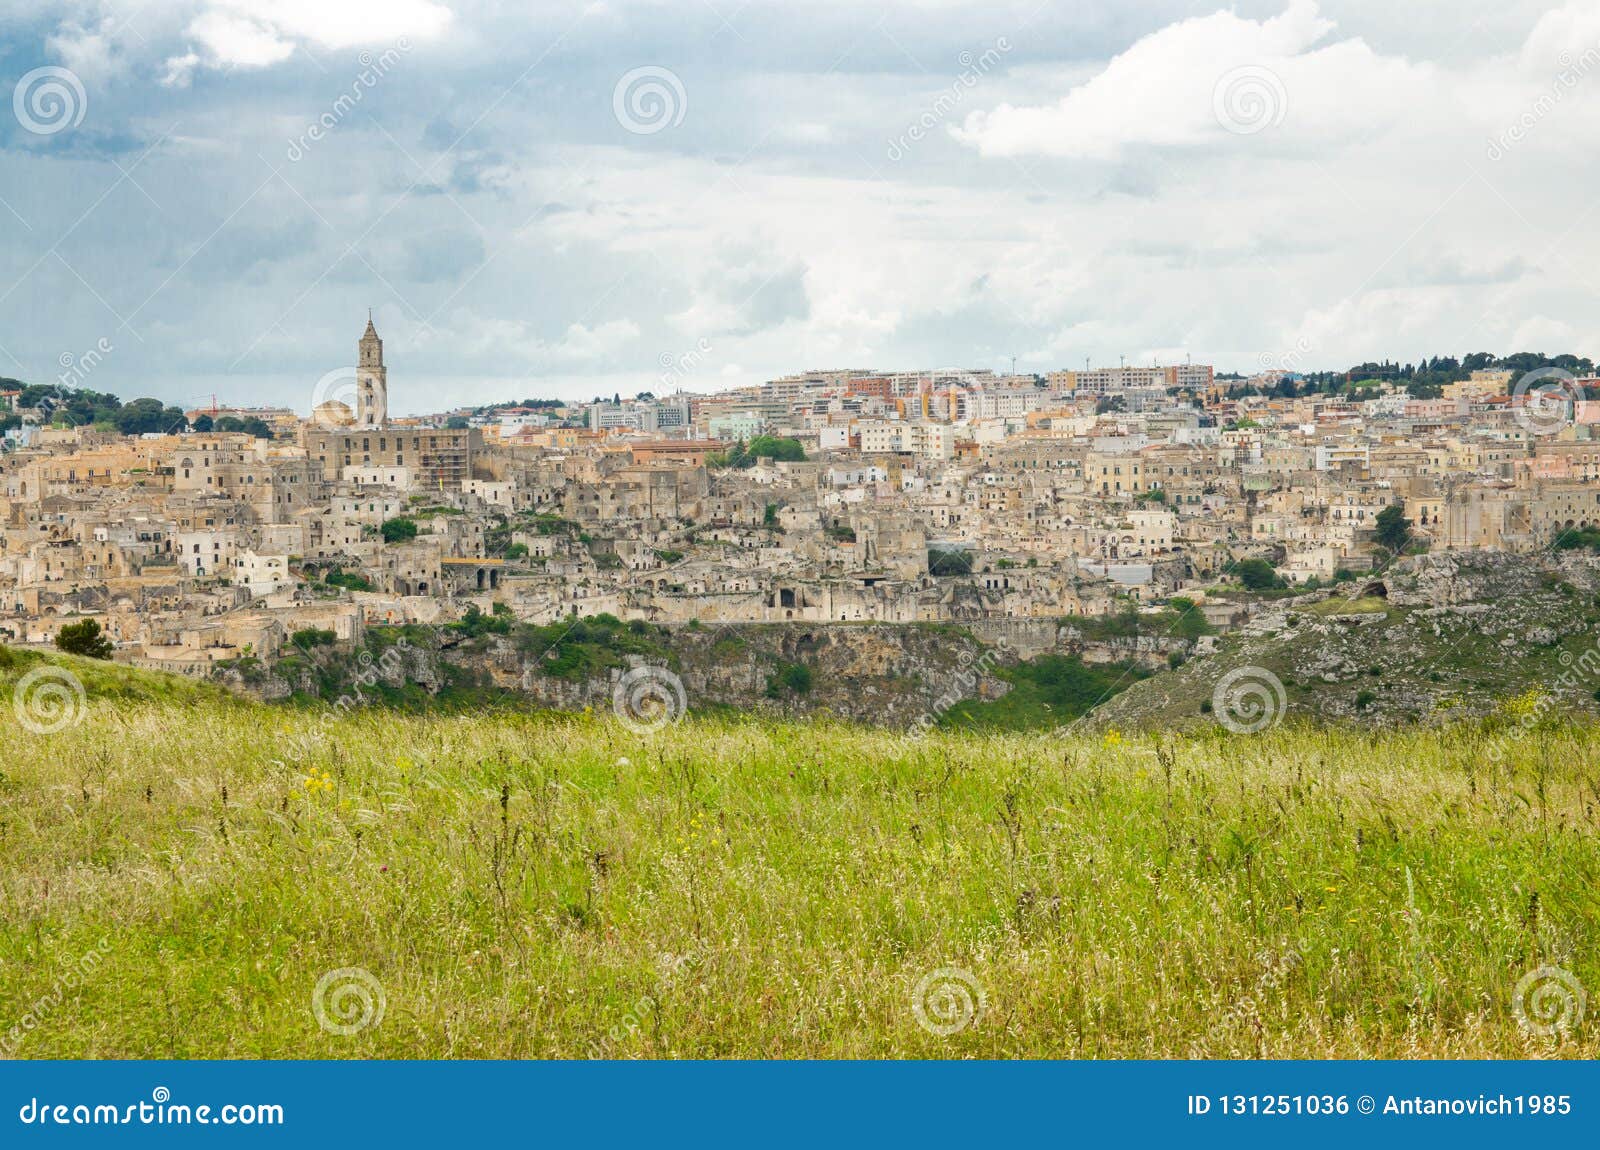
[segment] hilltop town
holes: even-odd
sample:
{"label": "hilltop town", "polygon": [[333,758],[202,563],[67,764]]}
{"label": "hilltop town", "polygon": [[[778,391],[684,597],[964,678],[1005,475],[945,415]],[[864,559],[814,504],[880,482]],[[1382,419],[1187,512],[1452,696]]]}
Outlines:
{"label": "hilltop town", "polygon": [[275,659],[299,633],[357,646],[368,626],[449,623],[476,609],[539,624],[602,614],[659,624],[918,622],[977,623],[1106,615],[1184,597],[1221,630],[1245,622],[1253,605],[1234,592],[1316,588],[1369,572],[1401,554],[1431,549],[1521,552],[1591,540],[1600,523],[1600,409],[1583,398],[1597,381],[1545,366],[1535,389],[1486,356],[1451,363],[1448,383],[1420,386],[1388,364],[1328,389],[1282,368],[1224,380],[1207,365],[1127,366],[1048,373],[812,371],[721,394],[507,405],[430,417],[391,418],[382,341],[369,318],[352,370],[317,386],[306,418],[286,409],[169,411],[170,427],[74,422],[70,388],[13,388],[1,467],[0,634],[16,644],[47,644],[69,623],[95,618],[125,663],[198,675],[238,658]]}

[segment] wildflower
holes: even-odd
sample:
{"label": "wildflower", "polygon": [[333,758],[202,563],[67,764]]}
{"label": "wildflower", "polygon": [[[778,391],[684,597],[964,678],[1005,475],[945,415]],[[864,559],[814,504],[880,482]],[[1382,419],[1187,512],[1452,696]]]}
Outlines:
{"label": "wildflower", "polygon": [[1115,727],[1111,727],[1104,736],[1103,741],[1104,746],[1110,748],[1119,746],[1123,744],[1125,740],[1119,729]]}
{"label": "wildflower", "polygon": [[309,797],[319,791],[332,791],[334,787],[332,776],[326,772],[319,772],[313,769],[311,773],[304,778],[303,785]]}

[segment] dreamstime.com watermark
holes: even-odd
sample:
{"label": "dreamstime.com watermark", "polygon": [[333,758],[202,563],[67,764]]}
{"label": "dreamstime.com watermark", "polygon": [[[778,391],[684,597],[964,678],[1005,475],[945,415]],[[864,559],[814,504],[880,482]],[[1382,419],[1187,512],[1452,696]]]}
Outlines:
{"label": "dreamstime.com watermark", "polygon": [[1263,667],[1248,665],[1231,670],[1222,676],[1215,685],[1211,700],[1213,717],[1224,728],[1236,734],[1255,734],[1269,729],[1279,723],[1287,709],[1287,696],[1283,683],[1275,674]]}
{"label": "dreamstime.com watermark", "polygon": [[[1483,753],[1491,762],[1499,762],[1513,745],[1527,737],[1558,704],[1558,696],[1554,693],[1536,688],[1507,707],[1516,723],[1499,733]],[[1556,658],[1564,670],[1553,679],[1553,685],[1573,694],[1600,678],[1600,642],[1575,655],[1563,649]]]}
{"label": "dreamstime.com watermark", "polygon": [[930,709],[919,715],[911,724],[906,734],[907,739],[920,740],[926,736],[949,710],[973,694],[985,676],[991,675],[1000,659],[1010,653],[1010,644],[1002,637],[975,659],[970,652],[964,651],[957,656],[961,669],[951,678],[949,687],[933,701]]}
{"label": "dreamstime.com watermark", "polygon": [[56,379],[59,388],[80,388],[115,348],[108,338],[102,336],[93,347],[77,355],[63,351],[57,359],[61,370]]}
{"label": "dreamstime.com watermark", "polygon": [[937,1037],[947,1037],[960,1032],[980,1021],[987,1008],[987,989],[972,972],[960,967],[942,967],[931,971],[921,977],[913,989],[911,1000],[912,1013],[919,1026]]}
{"label": "dreamstime.com watermark", "polygon": [[1569,52],[1562,52],[1558,58],[1559,70],[1550,84],[1515,121],[1487,142],[1486,155],[1492,161],[1498,161],[1525,139],[1538,124],[1560,104],[1568,93],[1577,87],[1600,62],[1600,43],[1589,47],[1576,57]]}
{"label": "dreamstime.com watermark", "polygon": [[1307,356],[1314,350],[1314,346],[1308,337],[1302,335],[1297,338],[1292,348],[1282,353],[1262,352],[1258,358],[1258,365],[1261,371],[1278,371],[1288,373],[1298,373]]}
{"label": "dreamstime.com watermark", "polygon": [[386,1012],[387,1000],[383,984],[365,968],[347,967],[328,971],[317,982],[312,995],[312,1010],[319,1027],[328,1033],[343,1037],[349,1037],[380,1025]]}
{"label": "dreamstime.com watermark", "polygon": [[399,37],[394,45],[375,57],[368,51],[362,51],[358,58],[361,69],[352,82],[348,91],[337,97],[327,111],[306,127],[297,138],[288,142],[286,157],[290,162],[297,162],[305,156],[313,144],[319,142],[339,126],[362,101],[367,91],[375,87],[399,62],[402,57],[411,51],[411,43],[407,37]]}
{"label": "dreamstime.com watermark", "polygon": [[687,712],[686,692],[682,680],[665,667],[643,666],[634,668],[618,676],[613,686],[612,709],[617,718],[626,726],[640,734],[648,734],[681,720]]}
{"label": "dreamstime.com watermark", "polygon": [[[406,652],[411,649],[408,641],[402,636],[392,646],[385,649],[375,660],[369,651],[361,651],[356,659],[363,669],[353,678],[353,691],[342,694],[325,710],[316,717],[319,727],[324,730],[338,719],[357,706],[365,706],[370,704],[361,688],[374,688],[379,680],[401,678]],[[297,762],[309,751],[312,739],[302,734],[291,749],[290,758]]]}
{"label": "dreamstime.com watermark", "polygon": [[993,45],[976,56],[970,51],[962,51],[956,59],[961,70],[949,86],[941,91],[912,121],[898,136],[887,141],[886,156],[891,162],[899,162],[913,146],[924,139],[959,108],[966,96],[1000,61],[1013,47],[1005,36],[996,39]]}
{"label": "dreamstime.com watermark", "polygon": [[662,370],[657,383],[664,393],[667,388],[681,390],[684,379],[701,364],[712,351],[712,346],[709,340],[703,337],[696,341],[692,349],[675,357],[664,351],[658,360]]}
{"label": "dreamstime.com watermark", "polygon": [[1306,944],[1298,940],[1290,946],[1279,949],[1264,948],[1257,951],[1255,956],[1260,972],[1250,990],[1234,999],[1217,1015],[1208,1031],[1208,1040],[1214,1041],[1227,1031],[1242,1025],[1255,1025],[1259,1023],[1261,1008],[1269,996],[1274,994],[1304,962],[1304,957],[1307,952]]}
{"label": "dreamstime.com watermark", "polygon": [[1251,135],[1281,124],[1287,113],[1289,100],[1287,88],[1279,75],[1264,65],[1250,64],[1231,69],[1220,76],[1213,87],[1213,113],[1218,123],[1229,132],[1239,135]]}
{"label": "dreamstime.com watermark", "polygon": [[37,735],[52,735],[80,724],[87,712],[87,695],[81,680],[67,668],[48,664],[37,667],[23,675],[14,686],[13,709],[19,724],[26,730]]}
{"label": "dreamstime.com watermark", "polygon": [[20,1108],[18,1118],[24,1125],[109,1126],[121,1125],[164,1126],[212,1125],[262,1125],[281,1126],[285,1124],[284,1108],[281,1104],[261,1103],[227,1103],[219,1106],[172,1103],[170,1089],[159,1085],[151,1093],[151,1098],[123,1106],[103,1103],[56,1103],[34,1097]]}
{"label": "dreamstime.com watermark", "polygon": [[1579,407],[1587,398],[1584,387],[1570,371],[1552,366],[1527,371],[1516,380],[1510,394],[1516,420],[1529,434],[1540,436],[1555,435],[1576,420]]}
{"label": "dreamstime.com watermark", "polygon": [[[603,1060],[613,1057],[617,1046],[638,1034],[649,1016],[660,1009],[659,996],[646,994],[631,1004],[620,1021],[598,1039],[590,1042],[586,1051],[590,1060]],[[678,978],[701,962],[705,956],[705,948],[698,946],[694,949],[679,955],[667,954],[661,958],[661,981],[658,995],[670,990]]]}
{"label": "dreamstime.com watermark", "polygon": [[1576,976],[1561,968],[1545,965],[1528,972],[1518,982],[1513,990],[1512,1011],[1519,1025],[1530,1033],[1545,1037],[1562,1036],[1577,1029],[1582,1023],[1586,1007],[1586,992]]}
{"label": "dreamstime.com watermark", "polygon": [[678,74],[667,68],[655,64],[632,69],[619,78],[613,89],[613,114],[619,125],[632,134],[649,135],[681,125],[687,113],[688,98],[686,89]]}
{"label": "dreamstime.com watermark", "polygon": [[81,125],[87,110],[87,95],[81,79],[70,69],[59,66],[45,66],[31,70],[20,78],[13,90],[13,113],[23,129],[34,135],[49,136]]}
{"label": "dreamstime.com watermark", "polygon": [[70,963],[64,971],[56,977],[50,990],[33,1001],[26,1012],[4,1035],[0,1035],[0,1051],[8,1057],[13,1056],[29,1034],[43,1026],[67,998],[70,992],[80,987],[96,972],[112,949],[109,937],[102,937],[94,948],[85,952]]}

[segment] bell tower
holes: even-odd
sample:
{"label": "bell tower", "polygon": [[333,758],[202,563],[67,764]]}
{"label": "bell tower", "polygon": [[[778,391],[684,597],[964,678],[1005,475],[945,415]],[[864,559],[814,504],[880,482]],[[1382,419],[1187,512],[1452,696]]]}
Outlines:
{"label": "bell tower", "polygon": [[356,373],[357,395],[356,425],[360,427],[381,427],[387,423],[387,394],[386,371],[383,361],[382,342],[375,329],[369,309],[369,321],[358,345],[359,351]]}

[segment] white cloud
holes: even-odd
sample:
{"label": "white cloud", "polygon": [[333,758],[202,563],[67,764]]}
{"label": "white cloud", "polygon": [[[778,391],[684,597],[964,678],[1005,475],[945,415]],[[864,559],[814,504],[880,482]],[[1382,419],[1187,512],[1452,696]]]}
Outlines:
{"label": "white cloud", "polygon": [[206,0],[205,9],[188,24],[187,34],[206,48],[207,62],[215,66],[266,67],[290,58],[299,42],[332,49],[430,39],[440,34],[452,23],[451,9],[425,0]]}
{"label": "white cloud", "polygon": [[180,56],[172,56],[165,61],[163,74],[159,80],[160,86],[168,88],[186,88],[190,86],[193,73],[200,63],[200,56],[191,50]]}
{"label": "white cloud", "polygon": [[196,18],[188,27],[188,33],[206,49],[209,60],[219,66],[259,68],[281,62],[293,54],[294,44],[278,35],[274,28],[247,17],[220,11],[209,11]]}
{"label": "white cloud", "polygon": [[970,114],[951,134],[986,156],[1042,155],[1107,160],[1140,145],[1173,147],[1223,143],[1230,135],[1270,130],[1304,148],[1326,134],[1368,130],[1383,121],[1399,104],[1425,93],[1430,71],[1401,59],[1380,56],[1359,39],[1347,38],[1317,47],[1334,29],[1334,23],[1321,17],[1314,0],[1291,0],[1283,14],[1260,22],[1242,18],[1228,10],[1185,20],[1148,35],[1111,60],[1101,72],[1054,103],[1040,106],[1003,106]]}
{"label": "white cloud", "polygon": [[106,78],[120,70],[122,63],[114,49],[114,27],[108,18],[90,29],[71,21],[63,23],[46,41],[46,48],[81,79],[88,80]]}
{"label": "white cloud", "polygon": [[210,0],[216,10],[230,12],[242,19],[271,26],[279,35],[331,48],[388,44],[400,38],[427,39],[442,33],[452,21],[452,11],[445,5],[424,0]]}

